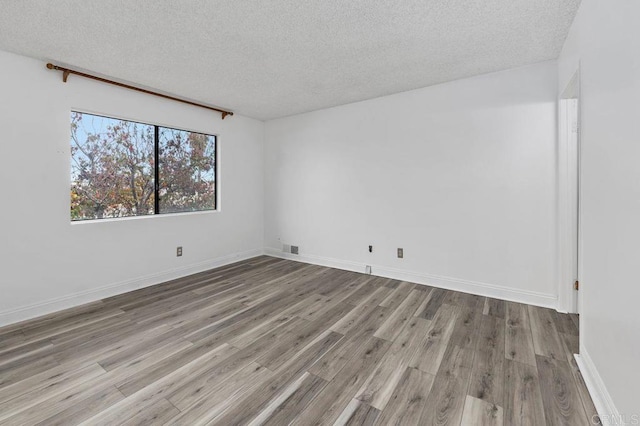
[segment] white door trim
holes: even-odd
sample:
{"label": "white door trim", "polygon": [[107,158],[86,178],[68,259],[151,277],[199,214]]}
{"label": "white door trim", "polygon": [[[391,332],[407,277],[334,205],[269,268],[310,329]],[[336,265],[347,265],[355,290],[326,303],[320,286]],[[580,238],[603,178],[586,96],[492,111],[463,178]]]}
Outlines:
{"label": "white door trim", "polygon": [[[579,146],[580,112],[580,76],[579,67],[565,89],[560,95],[558,101],[558,268],[558,311],[575,313],[579,312],[580,302],[579,293],[573,289],[573,282],[581,278],[581,233],[579,227],[581,223],[579,206],[580,198],[580,151]],[[576,145],[570,124],[571,103],[577,99],[577,141]]]}

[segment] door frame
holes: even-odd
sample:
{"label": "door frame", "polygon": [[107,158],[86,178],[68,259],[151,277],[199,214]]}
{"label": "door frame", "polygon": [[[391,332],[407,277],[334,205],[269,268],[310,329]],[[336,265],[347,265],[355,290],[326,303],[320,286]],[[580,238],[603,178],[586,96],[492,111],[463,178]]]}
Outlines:
{"label": "door frame", "polygon": [[[571,79],[559,96],[558,101],[558,305],[557,310],[561,312],[580,313],[581,303],[580,291],[574,291],[573,284],[576,280],[581,282],[582,272],[581,191],[581,132],[582,120],[580,76],[580,67],[578,66]],[[572,142],[570,123],[570,102],[577,100],[576,131],[576,143]]]}

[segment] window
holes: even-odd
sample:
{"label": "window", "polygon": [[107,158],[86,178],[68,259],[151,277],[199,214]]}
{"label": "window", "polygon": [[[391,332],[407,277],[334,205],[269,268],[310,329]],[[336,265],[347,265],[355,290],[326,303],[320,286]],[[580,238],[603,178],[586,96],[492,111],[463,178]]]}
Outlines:
{"label": "window", "polygon": [[71,221],[211,210],[216,210],[216,136],[76,112],[72,112],[71,117]]}

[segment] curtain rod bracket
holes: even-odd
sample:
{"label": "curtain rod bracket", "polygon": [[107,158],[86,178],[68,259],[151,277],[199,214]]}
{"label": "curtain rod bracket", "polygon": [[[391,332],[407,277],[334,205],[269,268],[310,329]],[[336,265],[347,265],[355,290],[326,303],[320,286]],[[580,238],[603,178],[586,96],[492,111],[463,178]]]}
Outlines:
{"label": "curtain rod bracket", "polygon": [[63,71],[63,82],[67,82],[69,74],[73,74],[101,82],[136,91],[183,103],[190,105],[199,107],[214,111],[221,113],[222,119],[223,119],[227,116],[234,116],[233,112],[194,102],[145,89],[118,82],[93,75],[58,66],[47,62],[46,67],[51,70]]}

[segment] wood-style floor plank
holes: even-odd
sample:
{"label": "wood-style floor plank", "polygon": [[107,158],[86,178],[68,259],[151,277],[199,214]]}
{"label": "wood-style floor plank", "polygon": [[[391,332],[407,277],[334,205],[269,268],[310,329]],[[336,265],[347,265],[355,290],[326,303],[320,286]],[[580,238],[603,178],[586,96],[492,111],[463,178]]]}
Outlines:
{"label": "wood-style floor plank", "polygon": [[574,357],[572,355],[570,362],[569,362],[572,374],[576,384],[578,393],[583,404],[584,409],[588,419],[594,425],[600,425],[602,424],[597,411],[584,381],[584,379],[581,373]]}
{"label": "wood-style floor plank", "polygon": [[[194,363],[207,361],[210,365],[217,361],[221,361],[235,355],[239,350],[226,344],[213,347],[192,345],[170,355],[150,365],[137,368],[131,368],[132,371],[123,373],[121,378],[115,382],[118,389],[126,396],[130,396],[143,389],[154,384],[163,379],[175,371],[190,365]],[[120,372],[117,368],[114,373]]]}
{"label": "wood-style floor plank", "polygon": [[529,320],[528,310],[526,305],[510,302],[506,302],[506,318],[505,341],[505,357],[507,359],[533,366],[537,365],[536,364],[532,333]]}
{"label": "wood-style floor plank", "polygon": [[415,286],[415,284],[407,282],[400,282],[396,288],[380,303],[380,306],[391,308],[397,307],[409,294]]}
{"label": "wood-style floor plank", "polygon": [[467,395],[465,403],[461,426],[503,426],[503,409],[499,406]]}
{"label": "wood-style floor plank", "polygon": [[435,377],[431,390],[427,398],[418,423],[420,425],[456,425],[460,424],[463,414],[466,384],[463,379],[441,375]]}
{"label": "wood-style floor plank", "polygon": [[597,415],[573,355],[579,348],[577,317],[541,308],[390,279],[262,256],[0,328],[0,425],[200,425],[324,424],[355,425],[419,424],[424,425],[528,425],[585,424]]}
{"label": "wood-style floor plank", "polygon": [[380,414],[380,411],[356,399],[353,399],[333,424],[334,426],[343,425],[373,426],[376,422]]}
{"label": "wood-style floor plank", "polygon": [[380,362],[378,366],[372,373],[357,393],[357,399],[379,410],[383,410],[400,380],[409,363],[419,349],[423,337],[428,331],[430,321],[419,318],[412,318],[410,322],[405,326],[398,337],[391,345],[389,349]]}
{"label": "wood-style floor plank", "polygon": [[[269,380],[274,374],[256,363],[251,363],[240,370],[235,374],[218,382],[211,382],[211,385],[203,395],[199,395],[187,401],[183,400],[178,400],[181,412],[170,421],[171,424],[182,425],[208,424],[224,413],[238,399],[249,393],[261,384]],[[176,405],[176,398],[169,398],[169,401]]]}
{"label": "wood-style floor plank", "polygon": [[39,377],[40,380],[35,384],[30,380],[29,387],[20,386],[23,388],[18,390],[17,386],[11,386],[6,389],[14,394],[12,396],[4,395],[5,401],[0,404],[0,420],[30,408],[44,401],[57,394],[73,388],[86,381],[106,374],[106,371],[96,363],[75,369],[67,365],[64,371],[58,371],[45,377]]}
{"label": "wood-style floor plank", "polygon": [[415,425],[419,424],[421,416],[435,379],[433,375],[426,373],[414,368],[406,368],[393,394],[381,414],[378,424],[383,425],[393,424],[394,425]]}
{"label": "wood-style floor plank", "polygon": [[487,315],[482,320],[479,331],[478,342],[473,363],[472,376],[468,393],[472,397],[501,406],[503,406],[504,362],[505,332],[504,320],[499,318]]}
{"label": "wood-style floor plank", "polygon": [[319,424],[331,424],[337,419],[367,378],[369,374],[377,365],[389,347],[389,342],[372,336],[358,351],[352,359],[342,368],[340,372],[300,414],[292,423],[296,425]]}
{"label": "wood-style floor plank", "polygon": [[361,323],[362,327],[354,328],[353,331],[332,348],[307,371],[330,382],[358,352],[366,343],[370,338],[372,333],[365,330],[370,327],[374,330],[379,323],[379,313],[383,312],[387,309],[377,306],[368,312]]}
{"label": "wood-style floor plank", "polygon": [[320,337],[303,349],[274,373],[272,380],[259,386],[245,398],[238,401],[216,421],[217,424],[226,425],[239,425],[246,424],[269,406],[273,400],[277,400],[294,383],[307,373],[308,369],[332,347],[344,337],[336,332],[327,331],[324,335]]}
{"label": "wood-style floor plank", "polygon": [[462,418],[466,396],[469,385],[474,353],[473,348],[467,347],[461,347],[451,342],[447,348],[424,408],[419,425],[440,425],[459,424]]}
{"label": "wood-style floor plank", "polygon": [[442,304],[444,300],[447,295],[447,290],[435,288],[430,292],[429,297],[425,304],[421,307],[422,309],[415,314],[422,318],[432,320]]}
{"label": "wood-style floor plank", "polygon": [[110,386],[103,388],[100,392],[94,393],[88,393],[87,397],[79,401],[75,404],[36,424],[39,426],[57,426],[76,425],[104,411],[111,406],[125,399],[125,396],[114,387]]}
{"label": "wood-style floor plank", "polygon": [[549,309],[531,306],[528,306],[528,310],[535,353],[537,354],[556,359],[565,359],[566,357],[562,341],[556,327],[555,313]]}
{"label": "wood-style floor plank", "polygon": [[417,310],[424,300],[428,297],[428,293],[413,289],[393,312],[389,316],[376,332],[374,336],[390,341],[394,341],[404,327],[413,317]]}
{"label": "wood-style floor plank", "polygon": [[504,410],[504,424],[509,425],[535,426],[546,424],[545,415],[540,386],[540,382],[536,367],[507,359],[505,362],[505,373],[504,396],[505,403]]}
{"label": "wood-style floor plank", "polygon": [[591,424],[585,412],[583,404],[578,393],[577,386],[572,374],[568,363],[563,360],[558,360],[542,356],[537,356],[538,372],[541,388],[544,389],[542,396],[547,423],[553,425],[568,425]]}
{"label": "wood-style floor plank", "polygon": [[255,418],[251,421],[250,425],[278,425],[289,424],[318,394],[327,385],[326,381],[318,377],[305,372],[302,376],[288,387],[276,398]]}
{"label": "wood-style floor plank", "polygon": [[[445,304],[440,307],[430,324],[429,330],[424,338],[420,349],[414,355],[409,364],[410,367],[418,368],[422,371],[435,375],[439,369],[450,339],[455,327],[458,315],[459,308]],[[424,316],[419,317],[424,319]]]}
{"label": "wood-style floor plank", "polygon": [[505,318],[506,310],[506,305],[505,301],[491,298],[487,297],[484,303],[483,314],[503,319]]}

